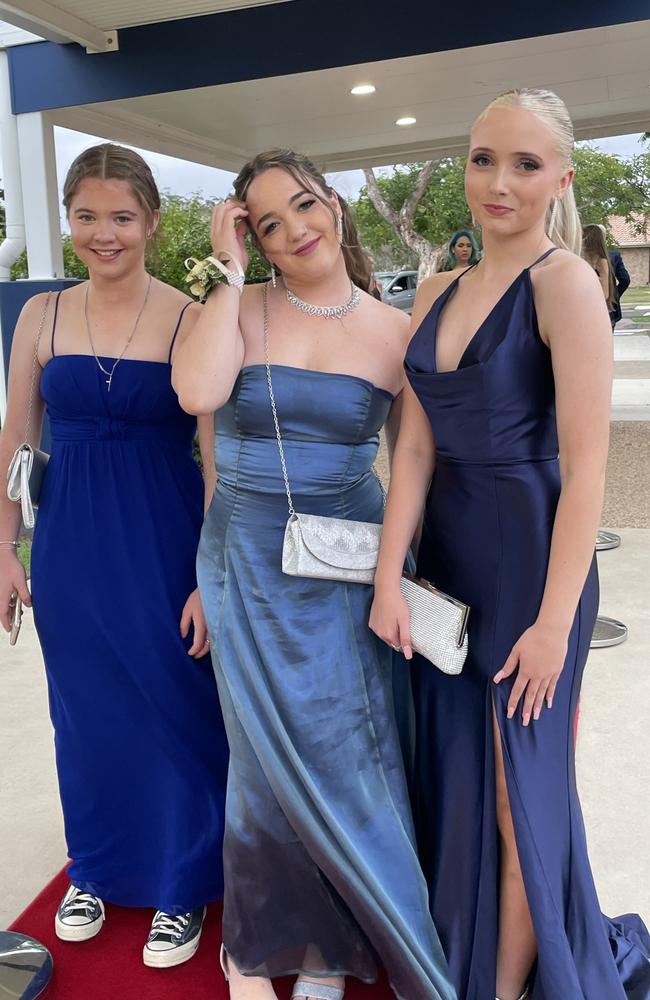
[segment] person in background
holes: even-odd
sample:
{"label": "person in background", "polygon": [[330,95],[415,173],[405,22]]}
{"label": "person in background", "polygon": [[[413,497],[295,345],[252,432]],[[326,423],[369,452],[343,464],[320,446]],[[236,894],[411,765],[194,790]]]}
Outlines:
{"label": "person in background", "polygon": [[618,309],[618,318],[620,318],[620,304],[618,300],[617,288],[612,263],[609,256],[602,227],[596,224],[588,224],[582,227],[582,256],[587,261],[597,274],[607,306],[612,330],[617,320],[615,317]]}
{"label": "person in background", "polygon": [[468,267],[478,262],[480,258],[480,251],[475,237],[469,230],[462,230],[456,232],[449,241],[448,251],[445,270],[460,273]]}
{"label": "person in background", "polygon": [[[105,921],[105,902],[156,910],[142,956],[146,966],[171,967],[189,959],[198,947],[207,902],[223,895],[221,855],[228,751],[210,659],[206,624],[196,584],[195,559],[205,504],[211,499],[216,476],[210,418],[199,420],[205,484],[191,452],[197,421],[182,411],[170,380],[177,335],[198,307],[183,293],[153,278],[145,269],[145,250],[160,221],[160,197],[149,166],[136,152],[114,144],[100,144],[82,152],[67,172],[63,196],[75,252],[88,269],[89,279],[48,298],[42,293],[28,300],[17,323],[11,354],[7,416],[0,440],[0,465],[5,469],[25,430],[37,331],[44,316],[32,413],[33,443],[38,442],[44,407],[50,419],[52,450],[41,493],[31,561],[34,619],[44,658],[68,853],[70,885],[55,915],[55,934],[66,942],[82,942],[99,934]],[[0,621],[8,631],[11,592],[31,603],[24,572],[15,554],[21,508],[7,500],[6,490],[0,493]]]}
{"label": "person in background", "polygon": [[[616,293],[610,317],[613,330],[618,321],[622,318],[622,314],[620,301],[622,296],[630,284],[630,277],[620,252],[609,250],[609,256],[613,271],[616,287]],[[605,226],[599,225],[605,239],[607,239],[607,231]]]}

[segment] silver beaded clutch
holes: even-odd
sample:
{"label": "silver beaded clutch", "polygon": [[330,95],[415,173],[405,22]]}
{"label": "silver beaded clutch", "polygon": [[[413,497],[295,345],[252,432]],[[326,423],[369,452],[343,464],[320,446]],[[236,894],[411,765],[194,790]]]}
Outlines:
{"label": "silver beaded clutch", "polygon": [[401,590],[409,608],[410,618],[411,646],[415,651],[429,660],[444,673],[455,676],[461,672],[467,655],[468,647],[467,627],[470,610],[469,606],[447,595],[425,580],[404,574],[401,580]]}
{"label": "silver beaded clutch", "polygon": [[293,512],[289,517],[285,531],[282,558],[282,569],[285,574],[291,575],[369,584],[373,583],[377,563],[382,524]]}

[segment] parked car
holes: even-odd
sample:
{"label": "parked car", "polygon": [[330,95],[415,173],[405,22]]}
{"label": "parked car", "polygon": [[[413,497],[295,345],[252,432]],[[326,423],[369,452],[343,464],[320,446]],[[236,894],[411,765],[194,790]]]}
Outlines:
{"label": "parked car", "polygon": [[374,277],[381,286],[381,295],[382,301],[405,311],[411,315],[416,292],[418,272],[409,270],[401,270],[390,272],[377,272]]}

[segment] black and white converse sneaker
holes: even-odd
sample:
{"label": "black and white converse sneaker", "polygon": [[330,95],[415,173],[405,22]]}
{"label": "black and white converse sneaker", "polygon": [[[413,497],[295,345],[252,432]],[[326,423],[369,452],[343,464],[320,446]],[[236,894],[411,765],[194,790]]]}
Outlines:
{"label": "black and white converse sneaker", "polygon": [[198,949],[203,923],[206,913],[206,906],[184,914],[173,916],[162,911],[157,911],[154,917],[148,939],[143,950],[143,960],[145,965],[157,968],[166,968],[178,965],[190,959]]}
{"label": "black and white converse sneaker", "polygon": [[105,909],[102,900],[71,885],[59,905],[55,919],[55,930],[58,937],[65,941],[83,941],[91,938],[98,934],[102,927],[105,917]]}

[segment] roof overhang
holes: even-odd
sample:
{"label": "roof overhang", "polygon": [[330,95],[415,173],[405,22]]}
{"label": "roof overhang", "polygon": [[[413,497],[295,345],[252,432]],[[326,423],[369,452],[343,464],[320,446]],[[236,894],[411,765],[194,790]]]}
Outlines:
{"label": "roof overhang", "polygon": [[[78,15],[80,8],[104,32],[108,18],[120,17],[119,51],[89,56],[81,46],[42,43],[9,50],[14,112],[46,111],[55,124],[233,171],[259,149],[286,145],[307,152],[330,171],[462,153],[470,124],[484,105],[497,93],[514,86],[543,86],[557,91],[570,107],[578,139],[650,130],[650,24],[647,0],[624,0],[615,8],[601,0],[548,0],[542,5],[522,5],[519,0],[500,0],[490,6],[449,5],[442,13],[428,0],[412,0],[406,11],[389,0],[368,3],[348,0],[291,0],[239,8],[204,15],[123,27],[128,10],[132,19],[164,10],[187,11],[189,5],[168,0],[123,0],[107,5],[98,0],[76,0],[60,6]],[[378,89],[369,99],[350,96],[351,86],[369,78]],[[418,118],[416,126],[398,128],[394,121],[407,112]]]}

